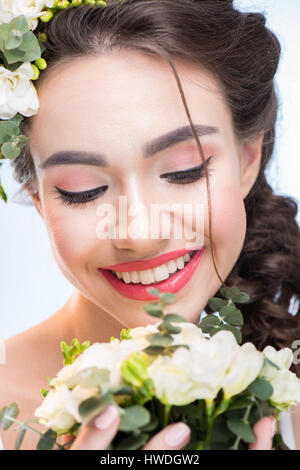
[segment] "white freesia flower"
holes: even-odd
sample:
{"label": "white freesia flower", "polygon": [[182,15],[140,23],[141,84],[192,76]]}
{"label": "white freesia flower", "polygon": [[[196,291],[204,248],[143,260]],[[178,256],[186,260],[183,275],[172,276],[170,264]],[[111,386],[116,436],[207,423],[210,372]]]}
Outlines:
{"label": "white freesia flower", "polygon": [[252,343],[248,342],[240,346],[236,353],[230,366],[222,382],[222,386],[224,393],[224,398],[227,399],[245,390],[257,377],[263,365],[264,360],[262,352],[258,351]]}
{"label": "white freesia flower", "polygon": [[261,371],[260,375],[268,380],[271,384],[273,388],[273,392],[270,398],[274,403],[281,404],[294,405],[298,401],[300,401],[300,382],[295,373],[291,372],[289,369],[293,360],[293,353],[291,349],[287,347],[277,351],[276,349],[271,346],[266,346],[263,351],[264,355],[273,362],[280,368],[279,370],[270,364],[266,363]]}
{"label": "white freesia flower", "polygon": [[36,90],[31,80],[34,73],[30,63],[28,62],[23,64],[13,72],[0,65],[0,118],[5,120],[13,118],[18,113],[19,113],[26,117],[37,113],[39,106],[39,102]]}
{"label": "white freesia flower", "polygon": [[193,368],[192,364],[193,360],[192,353],[185,348],[181,347],[174,352],[172,356],[159,356],[148,368],[148,376],[152,379],[155,389],[155,394],[163,403],[175,405],[179,406],[188,404],[197,399],[211,397],[214,393],[213,385],[203,380],[202,383],[193,376]]}
{"label": "white freesia flower", "polygon": [[72,364],[67,365],[59,371],[56,377],[51,380],[51,385],[56,386],[65,382],[75,376],[80,371],[89,368],[94,367],[98,369],[108,369],[110,373],[108,382],[101,385],[102,392],[104,392],[110,388],[119,386],[123,384],[120,368],[123,361],[125,359],[134,351],[140,351],[139,347],[133,340],[126,340],[120,341],[117,339],[109,343],[94,343],[86,349],[76,358]]}
{"label": "white freesia flower", "polygon": [[50,390],[39,407],[34,412],[35,416],[39,418],[39,422],[59,433],[67,432],[76,422],[81,423],[82,419],[79,413],[78,409],[81,402],[95,395],[95,389],[89,389],[81,387],[77,385],[71,390],[64,384],[60,384],[54,389]]}
{"label": "white freesia flower", "polygon": [[14,18],[20,15],[24,15],[27,20],[29,29],[34,30],[38,23],[38,18],[45,13],[45,9],[53,7],[54,0],[0,0],[0,24],[4,23],[8,23]]}
{"label": "white freesia flower", "polygon": [[[190,351],[183,347],[176,350],[171,357],[165,356],[158,357],[148,368],[148,374],[154,383],[156,395],[163,401],[170,404],[181,405],[190,403],[197,399],[203,399],[214,400],[221,387],[222,381],[228,368],[233,360],[239,347],[233,334],[228,331],[221,331],[216,334],[210,339],[203,338],[195,329],[187,326],[184,330],[183,335],[190,335],[190,340],[188,343]],[[178,345],[182,342],[178,340]]]}

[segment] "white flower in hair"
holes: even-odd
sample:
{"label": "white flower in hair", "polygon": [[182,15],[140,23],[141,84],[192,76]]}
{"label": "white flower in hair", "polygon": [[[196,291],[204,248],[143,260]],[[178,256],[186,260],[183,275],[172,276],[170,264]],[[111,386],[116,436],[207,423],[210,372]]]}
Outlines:
{"label": "white flower in hair", "polygon": [[23,64],[13,72],[0,65],[0,119],[8,120],[14,117],[18,113],[19,113],[27,117],[37,113],[39,106],[39,102],[36,90],[31,80],[34,74],[33,68],[29,62]]}
{"label": "white flower in hair", "polygon": [[34,30],[37,26],[38,22],[38,18],[45,13],[45,8],[49,8],[53,7],[54,0],[0,0],[0,24],[4,23],[8,23],[14,18],[20,15],[24,15],[27,19],[29,29]]}

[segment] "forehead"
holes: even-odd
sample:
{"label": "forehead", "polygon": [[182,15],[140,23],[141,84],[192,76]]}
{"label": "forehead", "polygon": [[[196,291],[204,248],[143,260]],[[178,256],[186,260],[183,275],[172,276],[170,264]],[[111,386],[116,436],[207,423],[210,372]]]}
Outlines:
{"label": "forehead", "polygon": [[[129,51],[119,51],[100,56],[83,56],[58,65],[47,73],[38,84],[37,88],[40,105],[38,113],[33,117],[30,133],[30,144],[33,148],[38,147],[41,154],[57,150],[58,145],[73,146],[95,149],[95,145],[108,146],[127,144],[142,146],[145,139],[154,137],[175,128],[189,123],[172,70],[169,64],[161,59],[137,52]],[[187,103],[193,122],[220,127],[221,134],[230,131],[231,123],[230,111],[225,102],[224,97],[216,80],[206,71],[182,60],[174,60],[174,64],[179,75]]]}

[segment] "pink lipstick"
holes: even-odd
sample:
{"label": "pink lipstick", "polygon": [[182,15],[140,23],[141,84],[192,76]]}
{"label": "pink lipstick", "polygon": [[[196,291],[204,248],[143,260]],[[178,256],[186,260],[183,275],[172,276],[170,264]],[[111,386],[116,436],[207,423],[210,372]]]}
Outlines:
{"label": "pink lipstick", "polygon": [[153,300],[158,298],[148,293],[147,289],[151,287],[160,289],[163,292],[169,292],[176,293],[186,285],[194,273],[201,260],[205,250],[204,245],[201,249],[193,250],[191,258],[184,267],[184,268],[170,275],[170,277],[162,281],[149,284],[135,283],[126,283],[110,271],[112,270],[120,272],[130,272],[130,271],[150,269],[165,263],[170,260],[179,257],[192,250],[178,250],[164,254],[149,260],[140,260],[128,263],[119,264],[108,266],[104,268],[98,268],[99,271],[116,291],[128,298],[138,300]]}

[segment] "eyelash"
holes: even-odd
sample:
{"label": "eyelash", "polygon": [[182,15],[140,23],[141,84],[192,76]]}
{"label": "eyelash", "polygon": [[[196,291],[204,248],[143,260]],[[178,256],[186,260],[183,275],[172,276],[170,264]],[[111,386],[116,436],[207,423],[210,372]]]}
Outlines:
{"label": "eyelash", "polygon": [[[84,207],[88,202],[92,201],[98,197],[105,192],[108,187],[109,186],[105,185],[87,191],[77,192],[71,192],[63,190],[55,186],[56,189],[59,194],[56,198],[61,200],[63,204],[67,205],[71,205],[74,207]],[[204,169],[203,164],[188,170],[182,170],[182,171],[166,173],[160,176],[162,178],[171,179],[171,181],[167,181],[172,184],[192,184],[196,182],[204,176]],[[206,161],[208,168],[212,155]],[[211,170],[207,172],[210,175]]]}
{"label": "eyelash", "polygon": [[[200,165],[191,169],[179,171],[178,172],[166,173],[162,175],[161,174],[161,178],[167,178],[171,179],[170,183],[175,184],[191,184],[198,181],[198,180],[204,176],[204,168],[203,164],[200,164]],[[206,163],[208,168],[209,168],[209,164],[212,157],[211,155],[207,160]],[[210,175],[210,172],[207,173]]]}

